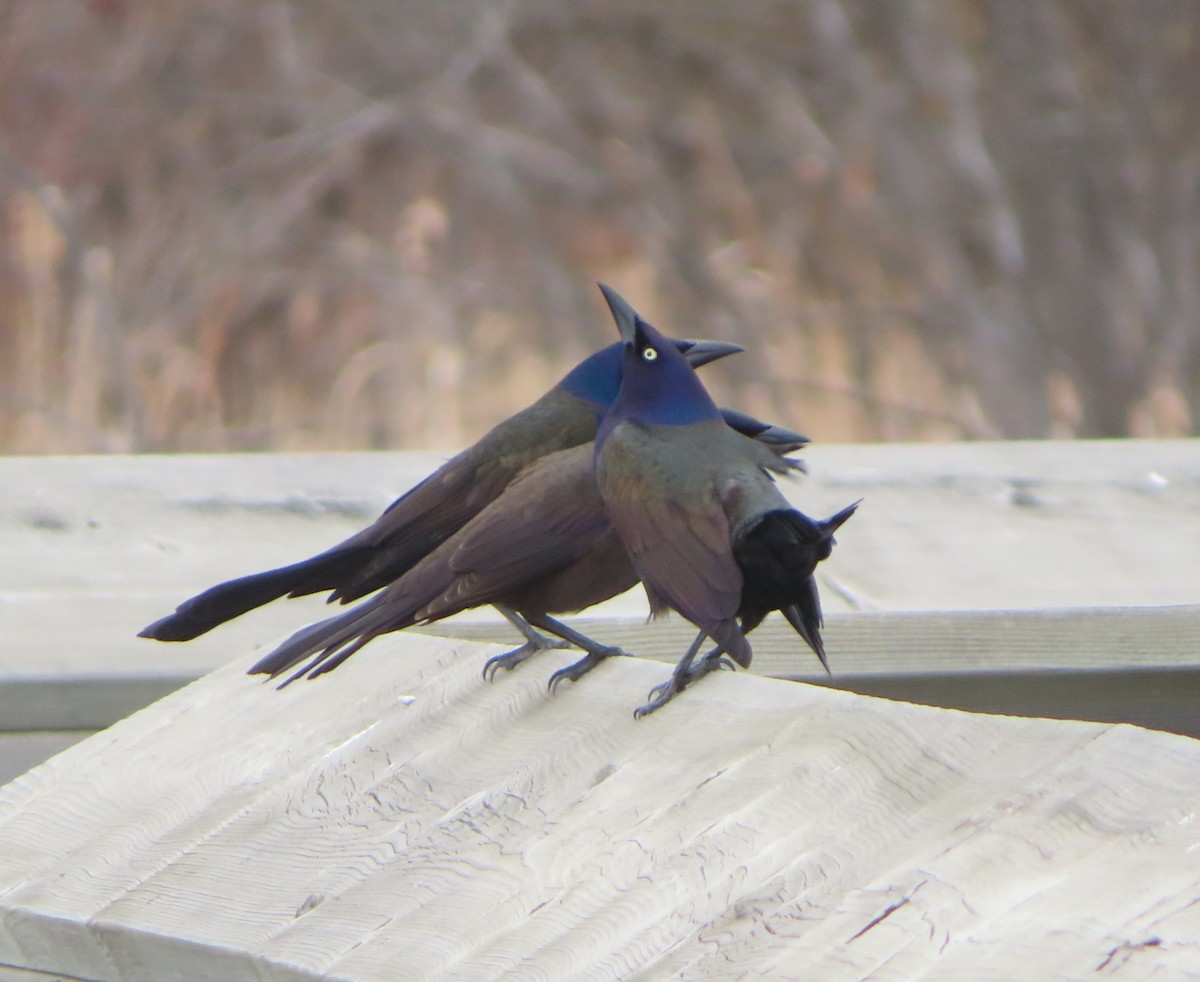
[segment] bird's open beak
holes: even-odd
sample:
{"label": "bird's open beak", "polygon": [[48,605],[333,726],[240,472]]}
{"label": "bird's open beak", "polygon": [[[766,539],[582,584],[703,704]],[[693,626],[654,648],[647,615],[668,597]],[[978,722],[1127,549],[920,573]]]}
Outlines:
{"label": "bird's open beak", "polygon": [[703,340],[680,340],[675,343],[693,368],[697,368],[732,354],[740,353],[745,350],[742,346],[732,343]]}
{"label": "bird's open beak", "polygon": [[[716,341],[696,340],[684,340],[675,342],[694,369],[732,354],[743,352],[744,348],[736,344]],[[615,290],[603,283],[598,285],[610,309],[625,344],[632,345],[636,343],[636,329],[639,321],[644,322],[630,304]]]}
{"label": "bird's open beak", "polygon": [[610,287],[603,283],[597,283],[611,311],[623,341],[628,345],[635,343],[635,335],[638,316],[633,307],[618,293]]}

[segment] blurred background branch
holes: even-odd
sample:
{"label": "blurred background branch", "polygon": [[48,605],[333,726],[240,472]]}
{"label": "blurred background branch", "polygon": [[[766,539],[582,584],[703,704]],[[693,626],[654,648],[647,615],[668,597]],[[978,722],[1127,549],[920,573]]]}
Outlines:
{"label": "blurred background branch", "polygon": [[1181,0],[1045,2],[833,0],[687,3],[356,0],[206,0],[0,0],[0,451],[29,452],[458,447],[545,388],[578,358],[614,338],[593,281],[609,280],[660,326],[680,335],[736,339],[750,350],[706,374],[719,400],[831,440],[1193,434],[1200,420],[1200,6]]}

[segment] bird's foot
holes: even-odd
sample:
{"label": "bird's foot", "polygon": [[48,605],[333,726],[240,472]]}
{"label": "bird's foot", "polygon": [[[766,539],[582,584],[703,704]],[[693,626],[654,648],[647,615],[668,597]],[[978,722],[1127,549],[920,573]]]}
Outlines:
{"label": "bird's foot", "polygon": [[607,658],[613,656],[630,657],[629,653],[618,647],[599,647],[588,651],[585,657],[568,666],[553,673],[548,682],[548,690],[553,694],[561,682],[566,681],[576,682]]}
{"label": "bird's foot", "polygon": [[679,679],[673,674],[667,681],[651,689],[648,697],[649,701],[645,704],[636,708],[634,712],[635,719],[640,719],[660,708],[670,701],[686,687],[686,682],[681,684]]}
{"label": "bird's foot", "polygon": [[715,670],[725,670],[736,671],[737,665],[728,657],[717,651],[710,653],[699,661],[692,664],[685,674],[686,684],[690,684]]}
{"label": "bird's foot", "polygon": [[659,709],[673,699],[687,687],[694,682],[713,671],[726,668],[732,670],[736,667],[730,659],[722,655],[718,651],[710,654],[697,662],[692,663],[681,673],[677,671],[665,682],[653,688],[648,695],[649,702],[634,710],[635,718],[640,719]]}
{"label": "bird's foot", "polygon": [[559,639],[546,637],[535,632],[531,638],[519,647],[489,659],[485,664],[482,671],[483,678],[489,682],[493,681],[496,673],[501,669],[512,671],[533,655],[543,650],[571,648],[569,643]]}

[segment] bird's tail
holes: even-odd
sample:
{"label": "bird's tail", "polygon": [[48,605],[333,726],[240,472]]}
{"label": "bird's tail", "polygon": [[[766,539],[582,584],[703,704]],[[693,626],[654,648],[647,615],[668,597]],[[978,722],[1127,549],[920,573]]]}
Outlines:
{"label": "bird's tail", "polygon": [[307,661],[302,667],[283,682],[280,688],[303,676],[313,678],[335,668],[371,640],[381,634],[411,626],[413,619],[400,620],[386,609],[383,602],[386,594],[380,594],[346,612],[308,626],[296,632],[250,668],[247,674],[263,674],[275,678]]}
{"label": "bird's tail", "polygon": [[739,411],[722,408],[721,413],[727,425],[740,433],[765,445],[781,456],[803,448],[811,442],[806,436],[776,424],[766,423]]}
{"label": "bird's tail", "polygon": [[299,563],[238,578],[217,585],[185,601],[171,614],[144,628],[138,636],[164,641],[188,641],[231,619],[283,596],[297,597],[334,589],[363,559],[356,549],[321,554]]}

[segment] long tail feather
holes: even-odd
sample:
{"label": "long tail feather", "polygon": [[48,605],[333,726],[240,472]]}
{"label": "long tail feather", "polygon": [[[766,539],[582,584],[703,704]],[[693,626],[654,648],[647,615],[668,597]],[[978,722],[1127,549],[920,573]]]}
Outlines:
{"label": "long tail feather", "polygon": [[335,664],[339,664],[364,644],[380,634],[410,626],[412,622],[393,617],[385,608],[380,595],[344,613],[308,626],[295,633],[250,668],[247,674],[264,674],[275,678],[310,658],[314,658],[304,669],[285,681],[284,686],[302,675],[309,674],[329,658],[336,656]]}
{"label": "long tail feather", "polygon": [[362,561],[358,551],[323,554],[295,564],[230,580],[212,587],[180,604],[175,612],[144,628],[138,636],[164,641],[187,641],[199,636],[219,625],[283,596],[297,597],[334,589],[346,572]]}

